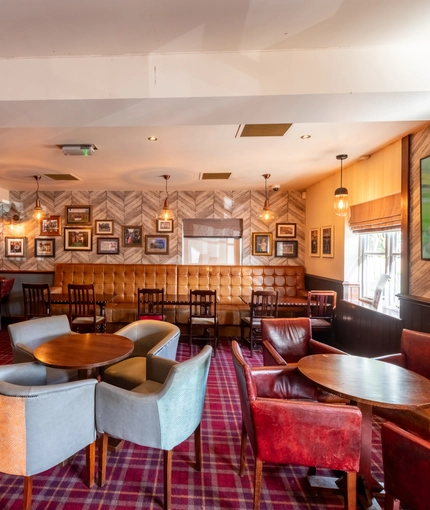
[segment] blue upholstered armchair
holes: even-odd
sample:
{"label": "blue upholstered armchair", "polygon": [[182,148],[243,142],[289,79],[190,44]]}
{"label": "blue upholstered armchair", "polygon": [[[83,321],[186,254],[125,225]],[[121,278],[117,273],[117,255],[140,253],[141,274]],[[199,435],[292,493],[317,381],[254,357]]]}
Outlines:
{"label": "blue upholstered armchair", "polygon": [[126,359],[103,370],[102,380],[120,388],[130,390],[142,384],[147,378],[147,360],[155,356],[159,356],[173,360],[175,360],[180,334],[179,328],[175,325],[167,322],[156,320],[149,320],[141,321],[140,320],[131,323],[114,333],[126,337],[134,342],[134,349],[131,355]]}
{"label": "blue upholstered armchair", "polygon": [[107,444],[108,435],[118,439],[124,439],[139,445],[161,449],[164,451],[164,509],[171,509],[171,475],[172,449],[195,433],[196,464],[199,471],[201,467],[201,434],[200,427],[212,350],[212,346],[205,346],[197,356],[180,363],[164,358],[153,356],[148,364],[147,381],[130,391],[102,382],[96,386],[96,419],[97,431],[102,434],[99,441],[99,485],[104,486],[106,479]]}
{"label": "blue upholstered armchair", "polygon": [[[67,315],[60,315],[25,321],[9,325],[8,329],[11,345],[13,357],[13,363],[19,363],[36,361],[32,352],[40,345],[55,338],[65,334],[76,334],[71,331],[69,321]],[[47,370],[47,378],[48,384],[52,384],[61,383],[77,379],[78,374],[77,370],[68,370],[49,368]]]}
{"label": "blue upholstered armchair", "polygon": [[47,368],[34,362],[0,366],[0,472],[15,475],[24,476],[24,510],[29,510],[31,506],[32,488],[32,477],[49,469],[64,461],[87,446],[87,483],[90,488],[94,482],[94,466],[96,433],[94,416],[95,402],[95,379],[52,385],[47,384]]}

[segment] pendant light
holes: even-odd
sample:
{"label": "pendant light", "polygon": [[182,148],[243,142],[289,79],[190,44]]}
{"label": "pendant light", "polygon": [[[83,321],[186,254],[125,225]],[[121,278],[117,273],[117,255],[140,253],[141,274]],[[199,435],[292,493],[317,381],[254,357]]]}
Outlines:
{"label": "pendant light", "polygon": [[169,197],[168,193],[167,184],[168,179],[170,179],[170,175],[162,175],[161,178],[162,176],[165,180],[166,190],[166,198],[163,206],[159,211],[157,215],[157,219],[164,220],[164,221],[173,220],[174,218],[174,214],[173,212],[170,208],[168,199]]}
{"label": "pendant light", "polygon": [[264,174],[263,176],[265,180],[265,200],[263,210],[259,216],[259,220],[260,219],[265,222],[268,223],[277,219],[278,215],[272,210],[271,210],[269,202],[267,186],[267,181],[270,177],[272,175],[268,174]]}
{"label": "pendant light", "polygon": [[346,187],[342,187],[342,180],[343,160],[347,159],[348,156],[345,154],[341,154],[336,156],[336,160],[340,160],[341,164],[341,169],[340,173],[341,177],[340,187],[335,190],[334,197],[335,197],[334,202],[334,208],[336,216],[346,216],[348,212],[348,191]]}
{"label": "pendant light", "polygon": [[39,182],[41,178],[41,175],[35,175],[34,178],[35,179],[37,184],[36,195],[36,201],[35,206],[33,210],[33,216],[37,221],[41,219],[43,212],[43,211],[39,198]]}

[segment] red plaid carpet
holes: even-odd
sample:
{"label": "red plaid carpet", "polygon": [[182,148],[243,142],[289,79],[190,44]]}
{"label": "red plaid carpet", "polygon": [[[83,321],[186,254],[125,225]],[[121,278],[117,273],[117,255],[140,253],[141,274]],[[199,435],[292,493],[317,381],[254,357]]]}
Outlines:
{"label": "red plaid carpet", "polygon": [[[194,471],[194,444],[192,438],[176,448],[173,455],[173,483],[172,508],[176,510],[227,509],[252,509],[253,461],[251,446],[248,447],[247,472],[241,479],[238,475],[241,417],[240,407],[228,339],[222,339],[217,355],[211,364],[203,422],[203,472]],[[34,477],[33,500],[32,510],[78,510],[139,509],[144,510],[161,509],[163,502],[163,468],[161,452],[127,443],[118,454],[109,454],[107,475],[108,481],[105,487],[88,489],[84,483],[85,458],[82,451],[64,467],[59,466]],[[339,495],[323,496],[311,495],[306,478],[307,469],[303,467],[265,465],[263,472],[261,510],[323,509],[331,510],[344,508],[344,498]],[[0,510],[21,510],[23,480],[19,477],[0,474]],[[373,475],[382,482],[379,427],[376,422],[374,426]],[[0,364],[11,363],[11,354],[7,334],[3,330],[0,334]],[[177,360],[188,358],[188,347],[180,343]],[[262,365],[261,353],[256,352],[251,362],[256,365]],[[199,348],[194,345],[194,353]]]}

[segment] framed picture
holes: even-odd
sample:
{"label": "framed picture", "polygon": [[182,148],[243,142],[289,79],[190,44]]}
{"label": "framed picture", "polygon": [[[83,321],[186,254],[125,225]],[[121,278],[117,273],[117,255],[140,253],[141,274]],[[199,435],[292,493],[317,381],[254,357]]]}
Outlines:
{"label": "framed picture", "polygon": [[430,156],[423,158],[420,162],[420,190],[421,194],[420,198],[421,210],[421,258],[425,260],[430,260]]}
{"label": "framed picture", "polygon": [[173,221],[175,220],[167,220],[157,219],[156,222],[156,232],[162,233],[164,232],[168,233],[172,233],[173,231]]}
{"label": "framed picture", "polygon": [[113,237],[107,238],[97,237],[97,254],[119,254],[119,241],[120,241],[118,237]]}
{"label": "framed picture", "polygon": [[272,255],[272,233],[261,232],[252,233],[252,255],[259,256],[263,256]]}
{"label": "framed picture", "polygon": [[279,238],[292,238],[296,237],[296,223],[277,223],[276,226],[276,237]]}
{"label": "framed picture", "polygon": [[55,257],[55,240],[53,239],[40,238],[36,238],[34,242],[34,257]]}
{"label": "framed picture", "polygon": [[281,257],[294,258],[298,257],[298,241],[275,241],[275,257]]}
{"label": "framed picture", "polygon": [[51,216],[40,219],[40,236],[60,236],[62,232],[61,227],[61,216]]}
{"label": "framed picture", "polygon": [[26,237],[5,237],[5,257],[25,257],[25,247]]}
{"label": "framed picture", "polygon": [[320,255],[320,229],[318,228],[311,228],[309,231],[310,246],[310,250],[309,255],[315,257],[319,257]]}
{"label": "framed picture", "polygon": [[145,254],[169,254],[169,237],[161,235],[159,236],[145,235]]}
{"label": "framed picture", "polygon": [[142,246],[142,226],[123,226],[123,247],[137,247]]}
{"label": "framed picture", "polygon": [[64,250],[69,251],[92,251],[92,227],[74,227],[76,228],[68,227],[64,227]]}
{"label": "framed picture", "polygon": [[66,205],[65,207],[66,225],[91,225],[91,216],[92,206],[74,206]]}
{"label": "framed picture", "polygon": [[322,257],[334,257],[333,250],[333,226],[321,227],[321,253]]}
{"label": "framed picture", "polygon": [[95,234],[98,235],[113,235],[114,233],[114,221],[112,220],[95,220]]}

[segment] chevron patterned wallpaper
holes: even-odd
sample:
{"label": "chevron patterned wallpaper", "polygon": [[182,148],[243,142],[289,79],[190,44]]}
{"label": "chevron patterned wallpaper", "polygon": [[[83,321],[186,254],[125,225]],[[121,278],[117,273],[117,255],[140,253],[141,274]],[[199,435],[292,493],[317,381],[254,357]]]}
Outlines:
{"label": "chevron patterned wallpaper", "polygon": [[[114,237],[120,237],[120,253],[116,255],[97,255],[97,237],[92,230],[92,251],[64,251],[64,235],[53,237],[55,241],[55,257],[34,257],[34,238],[39,237],[39,229],[36,221],[32,219],[32,211],[35,201],[35,192],[10,191],[10,201],[23,203],[25,219],[18,225],[14,225],[13,231],[7,223],[0,222],[0,251],[2,263],[1,270],[53,270],[55,262],[84,263],[119,263],[182,264],[182,218],[242,218],[244,230],[243,235],[243,265],[304,265],[305,235],[305,202],[298,191],[279,191],[270,193],[270,206],[279,214],[278,223],[296,223],[296,238],[299,248],[298,257],[293,259],[270,256],[252,256],[252,232],[272,232],[275,241],[276,221],[268,227],[257,219],[263,207],[265,196],[264,191],[232,191],[228,192],[210,191],[169,192],[169,204],[175,213],[174,232],[169,235],[169,255],[146,255],[143,247],[123,247],[122,238],[122,226],[127,225],[142,225],[143,235],[156,235],[156,213],[166,197],[164,192],[125,191],[70,191],[39,192],[39,197],[43,206],[47,207],[49,214],[62,216],[62,226],[65,227],[65,205],[92,205],[92,224],[94,228],[94,220],[110,219],[114,221]],[[26,257],[5,257],[5,237],[26,237]]]}

